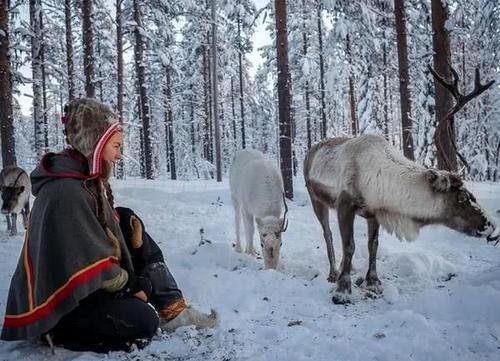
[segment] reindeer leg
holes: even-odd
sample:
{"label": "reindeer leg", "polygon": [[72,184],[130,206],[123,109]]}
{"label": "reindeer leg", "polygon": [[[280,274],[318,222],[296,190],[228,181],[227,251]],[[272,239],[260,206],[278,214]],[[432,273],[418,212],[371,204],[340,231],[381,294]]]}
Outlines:
{"label": "reindeer leg", "polygon": [[11,223],[10,236],[14,236],[17,235],[17,213],[11,213]]}
{"label": "reindeer leg", "polygon": [[238,202],[234,199],[233,198],[233,203],[235,215],[235,226],[236,238],[235,251],[241,253],[242,251],[240,236],[241,213],[241,208]]}
{"label": "reindeer leg", "polygon": [[341,265],[341,269],[339,277],[337,281],[337,288],[332,300],[335,304],[342,304],[349,303],[348,294],[351,294],[351,280],[350,276],[352,259],[355,250],[355,246],[353,234],[353,229],[356,207],[351,196],[346,192],[342,191],[337,198],[337,208],[338,220],[342,241],[343,255]]}
{"label": "reindeer leg", "polygon": [[244,210],[243,215],[243,221],[245,229],[246,237],[246,248],[245,252],[251,255],[255,255],[255,253],[253,247],[254,222],[254,217],[246,212]]}
{"label": "reindeer leg", "polygon": [[25,205],[23,211],[23,225],[26,230],[28,227],[29,215],[30,209],[29,200]]}
{"label": "reindeer leg", "polygon": [[383,290],[381,283],[377,275],[376,266],[376,258],[378,246],[379,224],[375,217],[367,219],[368,229],[368,240],[369,262],[368,271],[366,275],[366,288],[370,291],[376,294],[381,294]]}
{"label": "reindeer leg", "polygon": [[10,231],[12,226],[11,225],[11,218],[9,214],[6,214],[7,230],[8,231]]}
{"label": "reindeer leg", "polygon": [[333,246],[333,239],[331,230],[329,224],[329,208],[311,196],[312,203],[314,211],[320,223],[323,230],[323,235],[326,245],[327,249],[327,253],[330,266],[329,274],[327,280],[332,283],[336,281],[338,276],[338,273],[336,269],[335,254]]}

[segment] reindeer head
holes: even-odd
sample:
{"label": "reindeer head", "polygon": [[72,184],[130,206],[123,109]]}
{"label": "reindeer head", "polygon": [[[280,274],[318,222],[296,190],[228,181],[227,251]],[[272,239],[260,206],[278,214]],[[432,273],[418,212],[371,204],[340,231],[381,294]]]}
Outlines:
{"label": "reindeer head", "polygon": [[25,186],[2,186],[0,188],[2,201],[1,212],[3,214],[11,214],[18,204],[18,200],[20,195],[24,192]]}
{"label": "reindeer head", "polygon": [[274,216],[267,216],[263,218],[256,218],[257,227],[260,239],[261,246],[263,254],[265,269],[271,268],[276,269],[279,261],[280,250],[282,241],[282,233],[286,230],[285,223],[285,218],[278,218]]}
{"label": "reindeer head", "polygon": [[499,237],[494,235],[496,226],[486,212],[478,203],[476,199],[472,193],[466,189],[461,178],[457,175],[446,171],[428,170],[426,173],[426,177],[432,189],[443,202],[443,213],[439,222],[446,226],[459,232],[476,237],[487,237],[489,241],[494,241]]}

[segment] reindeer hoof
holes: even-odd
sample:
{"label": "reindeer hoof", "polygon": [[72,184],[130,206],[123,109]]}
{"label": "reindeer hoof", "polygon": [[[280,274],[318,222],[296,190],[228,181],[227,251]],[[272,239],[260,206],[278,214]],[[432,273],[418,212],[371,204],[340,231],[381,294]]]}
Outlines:
{"label": "reindeer hoof", "polygon": [[340,292],[336,291],[333,296],[332,298],[332,302],[335,304],[342,304],[346,305],[347,304],[351,304],[351,301],[349,297],[348,293],[344,292]]}
{"label": "reindeer hoof", "polygon": [[235,244],[233,244],[233,247],[236,252],[241,253],[242,253],[242,250],[241,245]]}
{"label": "reindeer hoof", "polygon": [[335,283],[337,281],[338,277],[338,275],[339,275],[337,271],[334,272],[329,274],[329,276],[327,278],[328,282],[331,283]]}
{"label": "reindeer hoof", "polygon": [[363,277],[359,277],[355,282],[356,286],[362,288],[367,291],[366,296],[370,298],[375,298],[379,296],[383,293],[383,288],[381,282],[378,278],[368,278],[364,279]]}
{"label": "reindeer hoof", "polygon": [[370,293],[376,296],[378,296],[382,294],[383,292],[383,288],[379,280],[377,284],[372,284],[366,285],[365,289]]}

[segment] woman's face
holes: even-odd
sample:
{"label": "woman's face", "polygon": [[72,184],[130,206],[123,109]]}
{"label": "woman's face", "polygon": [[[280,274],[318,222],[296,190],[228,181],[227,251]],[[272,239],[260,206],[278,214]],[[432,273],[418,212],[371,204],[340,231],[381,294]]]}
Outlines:
{"label": "woman's face", "polygon": [[121,149],[123,144],[123,132],[119,131],[114,134],[109,140],[105,146],[103,152],[103,159],[108,162],[114,163],[120,160],[122,155]]}

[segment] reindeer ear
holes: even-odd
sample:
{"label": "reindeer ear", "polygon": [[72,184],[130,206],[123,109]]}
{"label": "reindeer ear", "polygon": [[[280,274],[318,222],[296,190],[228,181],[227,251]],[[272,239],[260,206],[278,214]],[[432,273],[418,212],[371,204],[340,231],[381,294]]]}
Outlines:
{"label": "reindeer ear", "polygon": [[457,175],[452,173],[448,175],[451,183],[451,187],[457,189],[463,186],[463,180]]}
{"label": "reindeer ear", "polygon": [[432,169],[431,169],[427,171],[425,175],[429,182],[432,189],[437,192],[446,192],[450,190],[451,185],[449,176],[446,174],[444,174]]}
{"label": "reindeer ear", "polygon": [[430,169],[425,172],[425,176],[429,182],[430,183],[432,184],[439,176],[438,172],[436,170]]}

